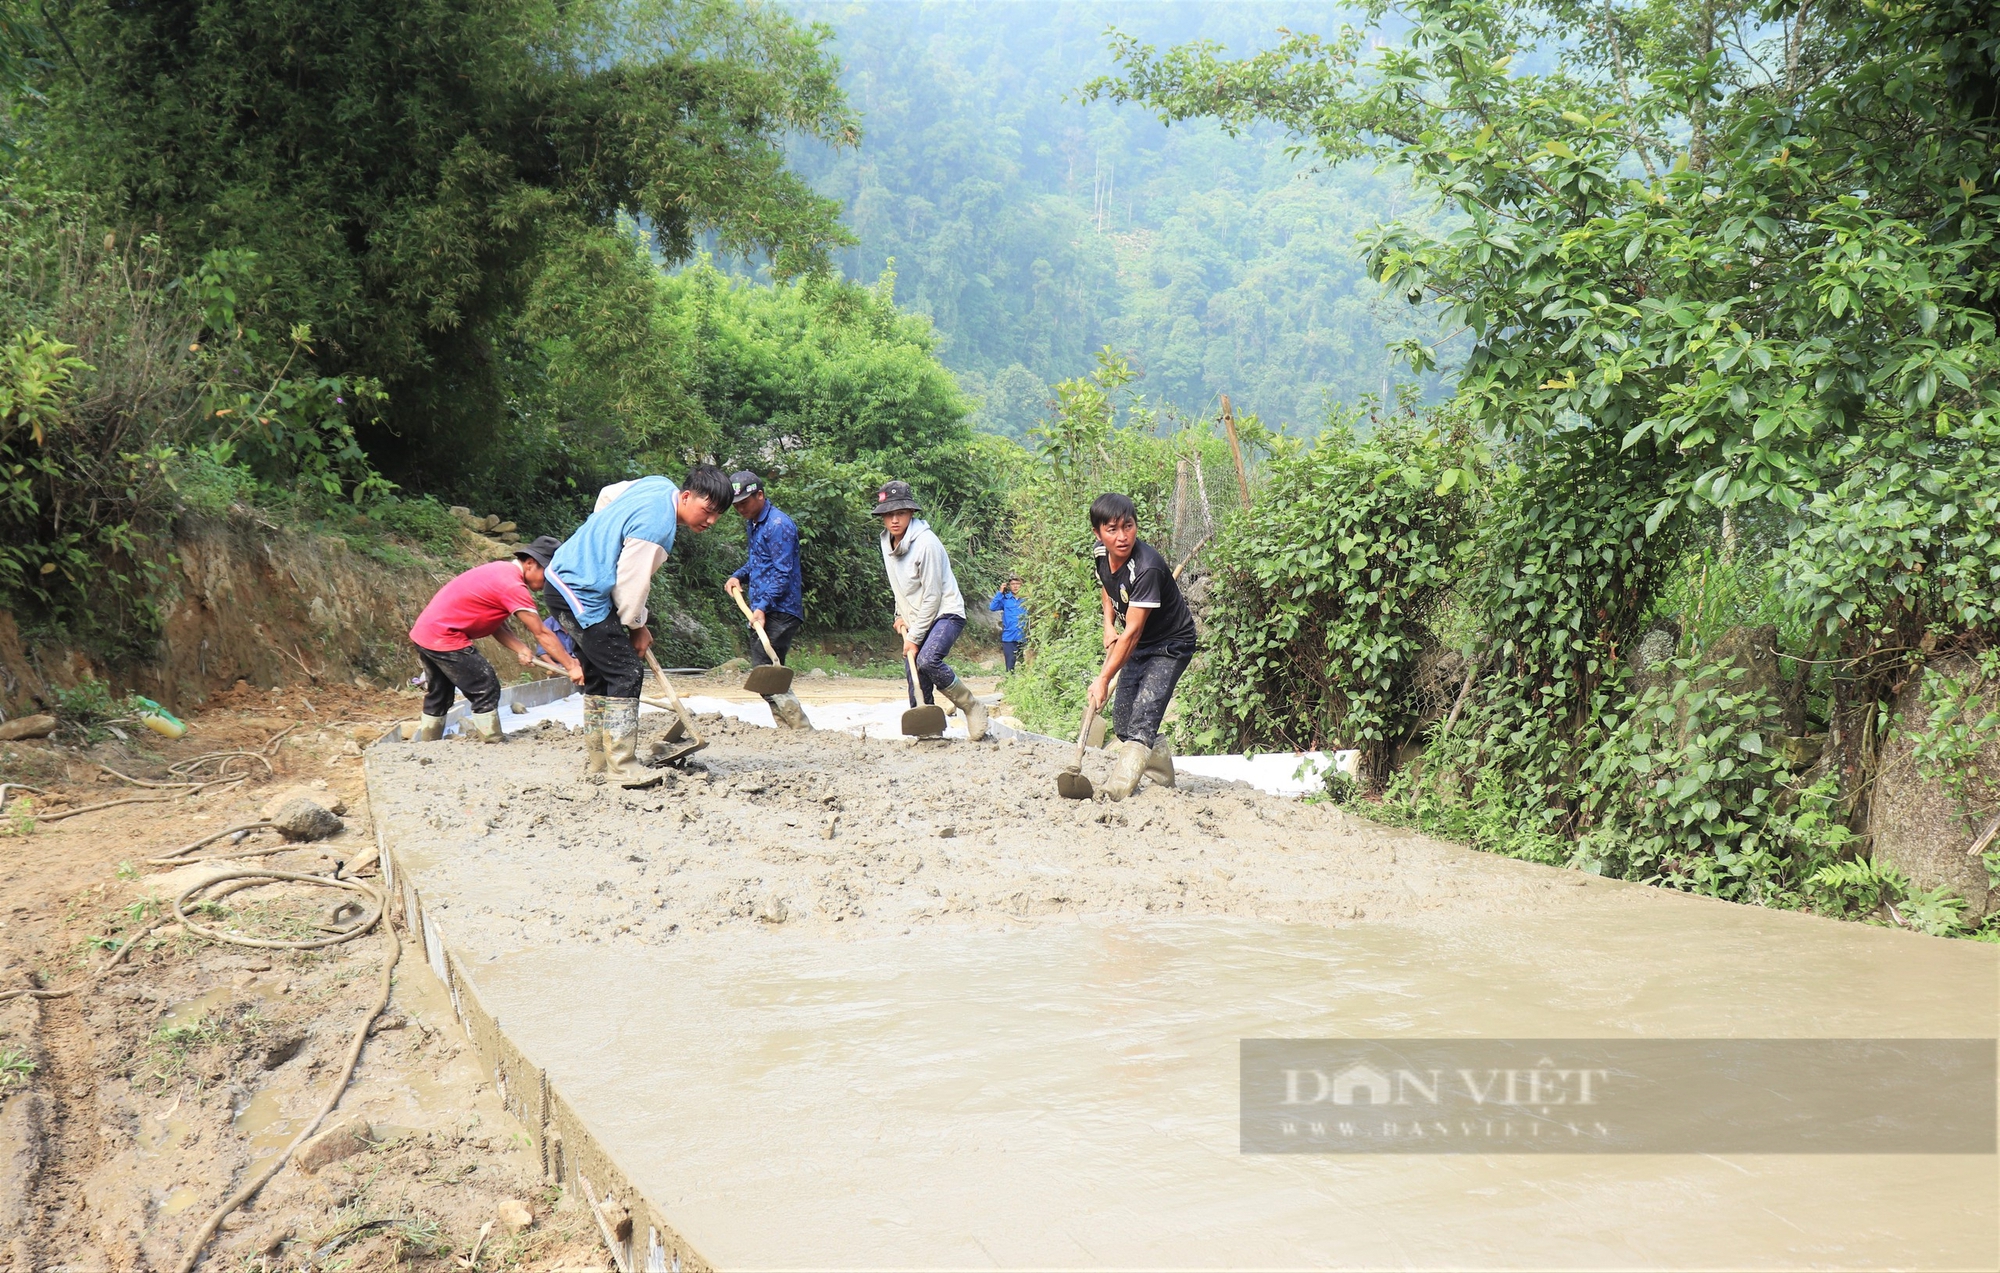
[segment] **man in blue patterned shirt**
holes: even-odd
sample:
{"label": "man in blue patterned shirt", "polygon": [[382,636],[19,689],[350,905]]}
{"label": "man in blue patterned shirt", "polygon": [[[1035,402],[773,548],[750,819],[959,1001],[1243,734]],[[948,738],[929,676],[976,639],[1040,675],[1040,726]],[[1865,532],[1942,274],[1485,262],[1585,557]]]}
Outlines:
{"label": "man in blue patterned shirt", "polygon": [[[726,591],[745,597],[754,625],[762,627],[781,664],[803,623],[803,585],[797,524],[770,501],[757,474],[745,470],[732,474],[733,506],[747,523],[748,553],[746,562],[724,584]],[[811,729],[798,698],[788,692],[764,696],[780,728]],[[753,666],[771,662],[753,631],[748,653]]]}

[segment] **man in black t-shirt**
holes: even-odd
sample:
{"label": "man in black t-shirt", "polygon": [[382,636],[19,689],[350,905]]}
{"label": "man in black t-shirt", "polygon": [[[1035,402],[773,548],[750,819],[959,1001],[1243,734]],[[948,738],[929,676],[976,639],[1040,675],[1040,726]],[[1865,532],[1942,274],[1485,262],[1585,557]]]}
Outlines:
{"label": "man in black t-shirt", "polygon": [[[1169,787],[1174,784],[1171,750],[1158,742],[1158,731],[1175,688],[1195,652],[1196,627],[1166,559],[1137,537],[1136,510],[1130,498],[1119,494],[1104,494],[1091,504],[1090,517],[1098,539],[1094,568],[1102,593],[1103,639],[1108,655],[1104,668],[1088,689],[1091,704],[1100,710],[1109,694],[1112,679],[1119,678],[1112,725],[1122,744],[1105,792],[1116,802],[1133,793],[1146,775]],[[1113,624],[1122,617],[1125,627],[1121,635]]]}

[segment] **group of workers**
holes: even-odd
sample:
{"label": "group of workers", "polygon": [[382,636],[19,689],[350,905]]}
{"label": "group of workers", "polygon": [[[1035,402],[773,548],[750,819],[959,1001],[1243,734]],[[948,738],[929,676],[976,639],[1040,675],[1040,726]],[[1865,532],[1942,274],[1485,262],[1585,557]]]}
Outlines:
{"label": "group of workers", "polygon": [[[512,557],[470,569],[440,588],[410,630],[427,685],[416,739],[439,740],[456,692],[469,701],[469,733],[489,743],[502,741],[499,677],[473,643],[491,635],[525,666],[540,661],[559,669],[582,689],[586,769],[632,789],[657,784],[663,776],[637,756],[639,707],[652,638],[648,602],[653,574],[665,563],[679,530],[704,533],[731,507],[746,519],[747,559],[722,585],[749,612],[752,663],[784,662],[805,619],[798,525],[771,501],[757,473],[695,466],[681,486],[659,475],[605,487],[591,516],[564,541],[545,535],[517,548]],[[1169,701],[1195,650],[1195,623],[1166,560],[1138,537],[1135,506],[1125,495],[1105,494],[1090,506],[1103,620],[1104,667],[1087,689],[1093,711],[1114,697],[1112,720],[1120,743],[1107,793],[1122,801],[1149,775],[1160,785],[1173,785],[1172,756],[1158,736]],[[983,740],[989,725],[986,709],[946,659],[966,624],[966,606],[944,545],[921,517],[922,508],[908,483],[890,480],[873,497],[883,563],[894,599],[912,707],[941,696],[963,715],[969,740]],[[1027,637],[1027,611],[1015,576],[988,603],[1002,618],[1002,646],[1010,672]],[[798,698],[787,692],[765,696],[777,726],[810,729]],[[507,627],[515,617],[540,649],[538,653]]]}

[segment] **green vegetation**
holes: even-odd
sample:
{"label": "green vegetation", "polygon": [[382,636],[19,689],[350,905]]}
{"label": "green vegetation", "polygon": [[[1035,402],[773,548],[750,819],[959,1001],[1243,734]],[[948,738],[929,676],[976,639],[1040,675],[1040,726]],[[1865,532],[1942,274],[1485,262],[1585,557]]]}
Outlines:
{"label": "green vegetation", "polygon": [[[1214,627],[1225,635],[1194,674],[1186,730],[1266,746],[1325,739],[1358,745],[1378,791],[1405,721],[1427,752],[1388,787],[1386,809],[1501,851],[1769,905],[1887,906],[1891,920],[1938,933],[1956,928],[1955,898],[1846,881],[1849,825],[1864,819],[1897,689],[1944,653],[1979,654],[2000,639],[2000,392],[1992,300],[2000,286],[2000,195],[1990,185],[2000,64],[1981,6],[1617,5],[1419,0],[1401,39],[1301,33],[1244,60],[1202,43],[1161,52],[1128,35],[1116,39],[1121,70],[1089,91],[1243,134],[1278,126],[1326,165],[1369,159],[1401,168],[1437,200],[1436,216],[1387,224],[1367,241],[1371,274],[1473,336],[1449,408],[1370,441],[1398,462],[1352,463],[1355,443],[1336,429],[1307,464],[1274,463],[1255,508],[1225,526]],[[1449,734],[1420,677],[1427,638],[1455,648],[1466,666],[1464,709]],[[1332,519],[1315,542],[1282,530],[1312,504],[1387,508],[1360,531]],[[1961,754],[1978,722],[1939,698],[1934,756]],[[1234,639],[1265,624],[1301,628],[1289,645]],[[1763,641],[1797,674],[1753,680]],[[1272,682],[1319,694],[1303,704],[1245,692]],[[1400,351],[1415,370],[1435,366],[1436,347],[1411,340]],[[1323,592],[1345,602],[1316,613],[1305,599]]]}
{"label": "green vegetation", "polygon": [[0,1096],[4,1096],[12,1086],[25,1084],[38,1067],[35,1062],[18,1049],[0,1050]]}
{"label": "green vegetation", "polygon": [[1275,43],[1279,29],[1321,31],[1339,12],[1291,3],[804,3],[793,10],[828,24],[863,134],[855,148],[795,147],[795,163],[821,192],[843,201],[857,243],[834,254],[851,277],[873,278],[893,260],[903,303],[937,322],[943,359],[982,402],[980,427],[1024,441],[1046,413],[1057,382],[1088,374],[1097,350],[1107,344],[1127,354],[1149,398],[1191,417],[1213,412],[1217,393],[1274,424],[1318,425],[1330,400],[1350,402],[1411,381],[1437,394],[1440,378],[1397,368],[1385,346],[1402,338],[1439,335],[1429,313],[1404,308],[1369,276],[1354,244],[1385,215],[1417,213],[1407,181],[1356,163],[1304,176],[1279,129],[1262,127],[1236,138],[1211,125],[1165,129],[1138,110],[1078,100],[1077,86],[1109,68],[1106,23],[1167,43],[1210,37],[1241,51]]}

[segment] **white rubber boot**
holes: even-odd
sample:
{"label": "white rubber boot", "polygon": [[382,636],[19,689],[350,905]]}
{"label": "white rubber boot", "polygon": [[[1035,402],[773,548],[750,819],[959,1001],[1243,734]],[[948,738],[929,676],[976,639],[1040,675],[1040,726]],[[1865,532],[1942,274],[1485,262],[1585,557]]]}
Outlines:
{"label": "white rubber boot", "polygon": [[445,727],[445,718],[440,716],[421,715],[413,741],[426,742],[442,740]]}
{"label": "white rubber boot", "polygon": [[585,695],[583,705],[583,726],[586,757],[586,777],[606,773],[607,763],[604,728],[605,700],[602,696]]}
{"label": "white rubber boot", "polygon": [[789,692],[764,697],[772,712],[775,722],[782,728],[811,731],[813,727],[803,710],[800,700]]}
{"label": "white rubber boot", "polygon": [[606,772],[625,789],[639,789],[653,786],[663,782],[664,775],[662,771],[649,768],[637,759],[639,700],[606,698],[604,713],[604,729]]}
{"label": "white rubber boot", "polygon": [[941,692],[966,718],[968,737],[971,741],[980,741],[986,736],[988,725],[988,715],[984,706],[978,700],[961,676],[950,685],[942,688]]}
{"label": "white rubber boot", "polygon": [[470,733],[483,743],[499,743],[504,741],[504,731],[501,724],[499,713],[495,712],[475,713],[469,717]]}
{"label": "white rubber boot", "polygon": [[1176,785],[1172,751],[1170,745],[1161,741],[1151,751],[1144,775],[1160,786],[1172,788]]}
{"label": "white rubber boot", "polygon": [[1135,792],[1139,786],[1151,760],[1152,750],[1142,742],[1131,740],[1121,742],[1111,777],[1103,789],[1113,802],[1121,801]]}

